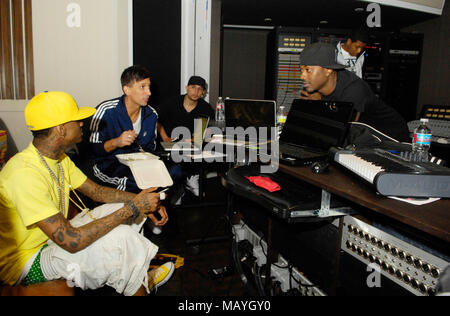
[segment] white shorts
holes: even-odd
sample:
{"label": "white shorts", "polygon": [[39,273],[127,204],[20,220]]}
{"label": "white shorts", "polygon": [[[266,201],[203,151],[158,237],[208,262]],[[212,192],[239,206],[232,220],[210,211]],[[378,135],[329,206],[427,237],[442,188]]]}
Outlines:
{"label": "white shorts", "polygon": [[[77,286],[84,290],[89,289],[97,289],[107,285],[113,288],[119,293],[128,296],[135,294],[142,285],[148,290],[148,279],[147,272],[151,260],[157,253],[159,248],[139,233],[145,220],[140,223],[131,225],[120,225],[85,249],[74,254],[69,253],[50,240],[47,247],[42,251],[40,261],[43,274],[47,280],[66,279],[69,286]],[[117,204],[104,204],[91,211],[93,217],[97,219],[106,216],[123,207],[123,203]],[[79,227],[93,221],[88,215],[80,214],[70,221],[72,226]]]}

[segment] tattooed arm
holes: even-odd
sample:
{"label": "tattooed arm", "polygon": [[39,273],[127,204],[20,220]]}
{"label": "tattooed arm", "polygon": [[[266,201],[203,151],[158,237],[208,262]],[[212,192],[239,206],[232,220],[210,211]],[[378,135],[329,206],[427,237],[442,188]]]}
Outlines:
{"label": "tattooed arm", "polygon": [[88,178],[77,190],[78,190],[85,195],[97,202],[106,203],[117,203],[129,201],[133,199],[136,195],[136,194],[115,189],[99,185]]}
{"label": "tattooed arm", "polygon": [[87,247],[119,225],[126,222],[130,218],[133,216],[132,210],[126,207],[124,207],[110,215],[87,224],[81,227],[76,228],[72,226],[68,220],[60,213],[46,219],[37,223],[38,227],[58,245],[65,250],[71,253],[75,253]]}
{"label": "tattooed arm", "polygon": [[[62,248],[71,253],[75,253],[85,248],[121,224],[127,223],[134,215],[131,204],[135,205],[141,216],[145,216],[156,211],[161,212],[159,197],[159,193],[152,193],[153,189],[144,190],[137,195],[133,194],[132,195],[122,194],[113,189],[103,191],[101,186],[93,185],[100,190],[88,196],[93,198],[97,194],[105,194],[104,201],[109,202],[121,202],[127,199],[126,205],[113,213],[105,217],[96,220],[78,228],[73,227],[67,219],[60,213],[41,221],[37,223],[38,227],[51,239]],[[83,189],[79,191],[86,194],[87,190]],[[81,186],[86,186],[86,183]]]}
{"label": "tattooed arm", "polygon": [[[102,186],[97,184],[91,180],[87,179],[84,184],[79,187],[78,190],[95,201],[106,203],[117,203],[131,201],[137,194],[122,191],[107,187]],[[168,220],[168,215],[164,207],[159,207],[159,199],[156,204],[146,203],[148,204],[142,203],[138,205],[139,202],[134,201],[136,205],[139,209],[143,209],[147,210],[148,216],[153,223],[158,226],[162,226],[166,224]],[[159,214],[160,218],[159,221],[153,214],[149,214],[156,212]],[[143,191],[149,192],[153,192],[156,188],[151,188]],[[158,199],[160,194],[155,193],[153,197]],[[130,224],[134,221],[130,220],[127,224]]]}

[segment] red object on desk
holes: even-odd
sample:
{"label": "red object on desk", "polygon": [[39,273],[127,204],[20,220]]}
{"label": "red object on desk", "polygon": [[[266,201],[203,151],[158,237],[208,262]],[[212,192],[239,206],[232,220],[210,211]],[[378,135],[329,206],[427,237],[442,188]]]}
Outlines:
{"label": "red object on desk", "polygon": [[256,176],[249,176],[251,177],[246,177],[248,180],[256,185],[265,189],[269,191],[269,192],[273,192],[280,191],[281,189],[281,187],[275,182],[269,178],[268,177]]}

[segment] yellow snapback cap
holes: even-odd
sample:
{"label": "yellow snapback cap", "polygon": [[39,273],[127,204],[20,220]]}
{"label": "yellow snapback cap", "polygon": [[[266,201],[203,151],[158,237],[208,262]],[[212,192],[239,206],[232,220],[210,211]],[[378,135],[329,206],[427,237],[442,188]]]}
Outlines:
{"label": "yellow snapback cap", "polygon": [[32,98],[26,107],[24,113],[27,126],[29,130],[34,131],[42,130],[57,126],[68,122],[82,120],[91,116],[96,112],[96,109],[92,107],[85,107],[79,108],[72,96],[64,92],[53,91],[49,92],[46,91],[39,94]]}

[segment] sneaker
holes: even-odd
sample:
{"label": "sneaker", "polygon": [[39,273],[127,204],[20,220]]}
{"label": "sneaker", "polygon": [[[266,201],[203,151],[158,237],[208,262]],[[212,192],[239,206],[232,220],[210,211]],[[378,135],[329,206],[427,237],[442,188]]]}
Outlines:
{"label": "sneaker", "polygon": [[186,188],[190,191],[197,197],[199,196],[199,175],[194,175],[192,176],[187,178],[186,181]]}
{"label": "sneaker", "polygon": [[175,269],[175,265],[171,262],[167,262],[159,267],[151,270],[148,274],[148,278],[149,278],[148,282],[149,290],[156,289],[166,283],[171,277]]}

